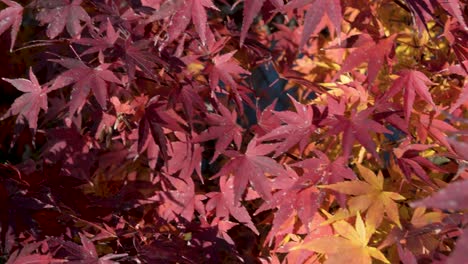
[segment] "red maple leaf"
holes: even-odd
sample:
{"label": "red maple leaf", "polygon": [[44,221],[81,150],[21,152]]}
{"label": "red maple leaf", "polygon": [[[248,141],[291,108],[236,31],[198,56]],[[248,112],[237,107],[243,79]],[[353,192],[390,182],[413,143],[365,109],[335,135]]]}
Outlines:
{"label": "red maple leaf", "polygon": [[237,112],[230,112],[224,105],[220,104],[218,108],[220,114],[207,114],[206,120],[210,127],[199,135],[193,138],[194,143],[217,139],[215,147],[215,153],[211,161],[212,162],[223,152],[224,152],[233,140],[235,144],[239,148],[242,141],[242,133],[243,129],[237,123]]}
{"label": "red maple leaf", "polygon": [[[206,45],[207,38],[206,34],[207,24],[207,15],[206,8],[210,8],[215,10],[219,9],[213,4],[211,0],[187,0],[182,4],[174,4],[178,6],[177,11],[173,15],[169,24],[167,31],[168,36],[163,46],[173,41],[181,35],[186,29],[191,20],[198,34],[203,45]],[[160,19],[161,17],[157,16],[153,16],[152,20]]]}
{"label": "red maple leaf", "polygon": [[209,199],[206,205],[206,210],[211,211],[215,210],[216,217],[221,219],[228,220],[230,214],[238,221],[242,223],[248,227],[254,232],[258,235],[259,233],[252,221],[250,216],[248,212],[244,206],[242,206],[238,199],[235,199],[233,177],[221,176],[220,179],[220,192],[211,192],[206,195]]}
{"label": "red maple leaf", "polygon": [[430,93],[426,84],[433,84],[423,73],[415,70],[403,70],[399,75],[401,76],[396,80],[395,80],[390,88],[384,96],[386,98],[392,98],[400,91],[404,88],[404,98],[405,118],[408,124],[410,116],[412,112],[416,94],[422,97],[426,102],[430,104],[435,108],[436,107],[433,101]]}
{"label": "red maple leaf", "polygon": [[340,69],[335,76],[338,77],[342,74],[351,70],[363,63],[368,61],[368,83],[372,84],[385,61],[393,50],[394,42],[396,36],[395,34],[387,38],[381,39],[374,41],[371,36],[364,34],[353,36],[347,40],[352,42],[353,44],[351,48],[356,48],[346,59]]}
{"label": "red maple leaf", "polygon": [[51,60],[56,62],[69,69],[57,77],[52,85],[51,90],[59,89],[72,83],[75,83],[73,87],[69,108],[72,115],[76,112],[80,112],[85,103],[90,91],[92,91],[96,99],[103,109],[107,109],[107,103],[108,95],[106,82],[110,82],[120,84],[120,80],[116,77],[112,71],[108,70],[109,64],[102,64],[95,68],[90,68],[81,61],[74,59],[67,58],[59,60]]}
{"label": "red maple leaf", "polygon": [[419,32],[421,32],[425,29],[427,29],[428,31],[427,23],[430,18],[431,18],[433,13],[434,13],[434,9],[430,0],[405,0],[406,4],[407,4],[408,8],[412,14],[415,23],[418,28]]}
{"label": "red maple leaf", "polygon": [[259,141],[282,140],[275,152],[275,157],[276,157],[287,151],[292,147],[299,143],[299,149],[301,153],[310,141],[310,137],[314,132],[316,128],[313,122],[313,108],[309,105],[304,105],[296,101],[294,98],[290,97],[296,110],[296,113],[291,111],[279,111],[274,113],[285,125],[276,128],[260,138]]}
{"label": "red maple leaf", "polygon": [[376,145],[368,131],[373,131],[379,133],[392,133],[382,125],[369,117],[375,109],[369,108],[358,112],[353,108],[349,118],[341,115],[335,114],[333,119],[330,119],[325,122],[331,125],[330,134],[337,134],[343,131],[343,142],[342,140],[343,157],[347,159],[351,153],[354,141],[357,141],[378,160],[380,161],[380,158],[376,150]]}
{"label": "red maple leaf", "polygon": [[[447,210],[466,210],[468,207],[468,194],[466,191],[468,187],[468,180],[462,180],[450,184],[446,187],[440,190],[436,193],[430,196],[418,201],[409,204],[413,207],[426,207],[442,209]],[[466,227],[460,236],[457,241],[455,250],[454,251],[447,262],[451,264],[460,263],[465,263],[468,261],[468,257],[466,254],[466,244],[468,240],[468,230]]]}
{"label": "red maple leaf", "polygon": [[272,187],[266,174],[278,176],[281,176],[285,174],[284,168],[273,159],[264,155],[274,151],[275,145],[271,144],[263,144],[257,145],[257,141],[254,137],[248,144],[246,152],[242,154],[236,151],[227,151],[224,153],[232,158],[213,178],[214,178],[224,175],[233,175],[234,179],[234,200],[238,201],[244,192],[249,182],[250,182],[255,191],[256,191],[267,201],[271,199],[272,195],[271,196]]}
{"label": "red maple leaf", "polygon": [[128,77],[129,81],[133,81],[135,78],[135,74],[136,70],[141,71],[149,77],[155,80],[158,80],[158,77],[155,73],[154,67],[155,69],[158,64],[167,67],[168,63],[157,56],[148,48],[152,46],[149,41],[145,40],[140,40],[133,43],[129,38],[124,44],[121,48],[122,55],[120,55],[127,70]]}
{"label": "red maple leaf", "polygon": [[424,114],[420,114],[419,118],[416,121],[415,127],[417,128],[417,133],[422,143],[426,142],[429,135],[433,139],[453,152],[451,144],[449,143],[447,135],[454,133],[459,130],[453,126],[448,122],[444,120],[435,119],[431,116]]}
{"label": "red maple leaf", "polygon": [[176,219],[179,215],[188,221],[192,221],[196,210],[202,217],[205,217],[205,209],[202,201],[207,198],[205,195],[197,194],[195,192],[195,186],[191,178],[180,179],[175,177],[164,175],[165,179],[167,179],[174,188],[167,191],[160,191],[153,197],[149,198],[149,200],[157,201],[162,204],[158,208],[159,215],[165,219],[170,220]]}
{"label": "red maple leaf", "polygon": [[[262,8],[264,4],[265,0],[245,0],[244,2],[243,15],[243,20],[240,38],[240,45],[242,48],[242,46],[244,42],[251,24]],[[268,0],[272,5],[278,9],[279,9],[284,5],[282,0]]]}
{"label": "red maple leaf", "polygon": [[209,76],[211,91],[215,91],[218,85],[220,80],[225,84],[223,85],[228,85],[233,89],[237,88],[237,84],[233,77],[238,77],[242,74],[251,74],[241,67],[238,62],[233,59],[232,58],[236,51],[233,51],[226,54],[214,56],[213,61],[214,65],[209,71],[210,75]]}
{"label": "red maple leaf", "polygon": [[[309,230],[309,225],[314,217],[323,197],[318,189],[313,185],[317,182],[318,178],[310,175],[299,177],[297,175],[292,169],[287,169],[287,177],[280,177],[281,185],[286,185],[285,187],[273,194],[272,199],[262,205],[255,213],[256,214],[268,210],[277,208],[274,219],[272,224],[272,228],[268,236],[270,241],[280,233],[288,233],[285,229],[292,231],[293,224],[284,225],[293,215],[297,215],[307,230]],[[275,181],[275,187],[279,187],[276,179]]]}
{"label": "red maple leaf", "polygon": [[108,20],[105,27],[106,31],[106,36],[104,37],[86,38],[81,38],[73,41],[73,42],[78,44],[88,46],[92,46],[81,54],[82,56],[84,55],[93,53],[103,51],[114,46],[114,44],[117,40],[119,36],[119,33],[115,31],[115,30],[111,22]]}
{"label": "red maple leaf", "polygon": [[282,10],[289,10],[302,7],[310,3],[310,5],[305,16],[304,27],[300,44],[299,48],[302,48],[323,18],[326,14],[330,20],[335,27],[338,37],[341,32],[342,10],[340,0],[293,0],[283,7]]}
{"label": "red maple leaf", "polygon": [[[321,184],[332,184],[344,181],[345,179],[352,180],[356,179],[356,175],[354,173],[352,169],[347,166],[345,158],[341,157],[337,158],[336,160],[330,161],[326,154],[318,150],[314,150],[314,154],[318,157],[306,159],[302,161],[291,164],[292,167],[301,168],[304,172],[302,177]],[[341,205],[345,206],[346,196],[338,192],[333,191]]]}
{"label": "red maple leaf", "polygon": [[[140,153],[147,149],[149,156],[155,158],[160,150],[163,160],[168,161],[168,142],[165,135],[164,128],[168,128],[172,131],[185,131],[179,124],[185,125],[185,123],[174,111],[166,110],[167,102],[159,100],[159,95],[150,99],[146,106],[145,112],[140,121],[138,129],[138,143],[137,148],[139,153]],[[155,159],[150,160],[150,166],[154,168],[157,160]]]}
{"label": "red maple leaf", "polygon": [[332,184],[344,181],[345,179],[352,180],[356,179],[356,175],[354,173],[352,169],[347,166],[345,159],[341,158],[337,158],[337,159],[331,162],[326,154],[318,150],[314,150],[314,154],[318,157],[306,159],[302,161],[291,164],[291,166],[300,168],[304,170],[304,174],[308,177],[314,176],[313,177],[317,178],[318,182],[322,184]]}
{"label": "red maple leaf", "polygon": [[446,172],[446,171],[441,169],[436,166],[431,162],[425,158],[419,155],[421,151],[423,151],[433,147],[432,145],[416,144],[410,144],[410,140],[407,140],[401,143],[399,147],[394,149],[393,151],[397,160],[397,163],[407,180],[410,181],[413,173],[422,180],[429,184],[433,185],[429,177],[423,167],[425,167],[433,171],[437,171]]}
{"label": "red maple leaf", "polygon": [[23,7],[17,3],[13,1],[7,0],[3,0],[1,1],[10,7],[0,11],[0,35],[4,33],[11,26],[11,38],[10,53],[14,46],[18,31],[21,25],[23,13]]}
{"label": "red maple leaf", "polygon": [[167,171],[171,176],[180,171],[179,176],[180,178],[185,180],[190,179],[194,171],[196,172],[200,179],[203,184],[203,180],[201,170],[202,157],[203,147],[198,144],[192,143],[189,137],[185,134],[178,132],[174,132],[175,136],[181,141],[171,142],[171,146],[168,155],[172,157],[168,162],[167,167]]}
{"label": "red maple leaf", "polygon": [[437,1],[443,9],[444,9],[452,16],[463,26],[465,31],[467,31],[468,27],[465,20],[463,16],[463,10],[462,3],[461,1],[451,0],[437,0]]}
{"label": "red maple leaf", "polygon": [[44,8],[38,13],[37,18],[42,24],[48,24],[46,33],[49,38],[53,39],[59,35],[65,28],[72,38],[76,38],[80,35],[82,28],[80,21],[84,21],[88,24],[91,20],[89,16],[83,7],[81,7],[82,0],[72,0],[72,3],[68,0],[60,0],[52,4],[47,1],[39,1],[39,6]]}
{"label": "red maple leaf", "polygon": [[13,115],[20,115],[16,122],[18,124],[23,124],[24,121],[23,118],[28,122],[30,128],[34,134],[37,128],[38,115],[42,108],[46,112],[48,108],[47,99],[47,93],[50,91],[47,87],[43,89],[39,83],[31,68],[30,69],[29,74],[30,80],[24,79],[12,79],[2,78],[3,80],[8,82],[14,86],[19,90],[26,93],[15,100],[10,108],[0,119],[2,120]]}

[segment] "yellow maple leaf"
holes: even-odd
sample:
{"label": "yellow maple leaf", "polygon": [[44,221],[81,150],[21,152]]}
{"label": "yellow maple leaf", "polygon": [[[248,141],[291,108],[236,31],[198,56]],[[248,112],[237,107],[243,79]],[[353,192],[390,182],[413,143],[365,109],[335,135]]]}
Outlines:
{"label": "yellow maple leaf", "polygon": [[358,169],[364,181],[359,180],[340,182],[335,184],[318,186],[321,188],[331,189],[344,194],[353,195],[353,197],[349,199],[348,204],[351,214],[358,211],[362,212],[367,211],[366,218],[369,228],[376,229],[382,221],[385,212],[386,216],[401,228],[401,224],[399,218],[398,206],[395,201],[406,199],[398,193],[385,191],[383,190],[384,184],[383,174],[379,171],[378,175],[376,175],[369,169],[359,164],[357,164]]}
{"label": "yellow maple leaf", "polygon": [[372,257],[386,263],[390,263],[379,249],[374,247],[368,246],[369,240],[373,233],[368,231],[368,229],[363,221],[359,212],[356,215],[355,227],[343,220],[338,221],[332,224],[335,232],[338,236],[333,236],[321,237],[291,248],[291,250],[295,250],[304,249],[327,255],[327,260],[323,263],[328,264],[342,263],[351,264],[372,264]]}

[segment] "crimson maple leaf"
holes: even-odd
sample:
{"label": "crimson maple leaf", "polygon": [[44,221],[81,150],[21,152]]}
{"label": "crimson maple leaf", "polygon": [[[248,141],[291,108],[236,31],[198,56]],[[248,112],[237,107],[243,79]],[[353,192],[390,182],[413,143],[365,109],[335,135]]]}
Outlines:
{"label": "crimson maple leaf", "polygon": [[249,182],[250,182],[253,188],[266,200],[271,200],[272,196],[271,194],[272,188],[270,181],[265,174],[280,176],[285,174],[284,168],[273,159],[264,155],[274,151],[275,145],[271,144],[263,144],[257,145],[257,139],[253,138],[249,143],[247,147],[246,152],[242,154],[236,151],[227,151],[224,153],[232,158],[213,178],[214,178],[224,175],[233,175],[234,179],[234,200],[238,201],[244,192]]}
{"label": "crimson maple leaf", "polygon": [[[368,83],[372,84],[376,77],[379,71],[382,67],[386,58],[388,58],[393,49],[393,46],[396,35],[395,34],[387,38],[381,39],[374,41],[371,36],[366,34],[362,34],[357,36],[353,36],[348,40],[352,40],[352,48],[356,48],[346,59],[343,63],[342,67],[337,73],[335,78],[339,77],[342,74],[349,71],[358,66],[364,62],[368,62]],[[354,39],[357,37],[357,40]]]}
{"label": "crimson maple leaf", "polygon": [[250,216],[248,212],[244,206],[242,206],[238,199],[235,199],[233,177],[221,176],[220,179],[220,188],[221,192],[211,192],[206,195],[209,199],[206,205],[206,210],[211,211],[215,210],[215,214],[217,218],[228,220],[230,214],[238,221],[242,223],[248,227],[254,232],[258,235],[259,233],[252,221]]}
{"label": "crimson maple leaf", "polygon": [[393,98],[400,90],[404,89],[404,98],[405,118],[408,124],[411,113],[412,112],[416,94],[422,97],[425,101],[433,106],[433,108],[436,108],[435,104],[432,99],[431,95],[426,84],[433,84],[428,77],[421,72],[414,70],[403,70],[399,75],[401,76],[396,80],[395,80],[390,88],[383,97],[389,98]]}
{"label": "crimson maple leaf", "polygon": [[16,88],[21,91],[26,93],[15,100],[11,107],[0,119],[1,120],[14,115],[20,115],[16,122],[18,124],[23,124],[23,117],[28,123],[30,128],[34,134],[37,128],[38,115],[41,109],[48,111],[47,98],[47,94],[50,90],[47,87],[43,89],[39,83],[31,68],[30,69],[29,74],[30,80],[19,78],[21,79],[12,79],[2,78],[3,80],[8,82]]}
{"label": "crimson maple leaf", "polygon": [[237,114],[235,111],[231,113],[224,105],[220,104],[218,108],[220,114],[207,114],[206,120],[210,127],[199,135],[193,138],[194,143],[217,139],[215,147],[215,153],[211,161],[212,162],[224,151],[226,150],[229,144],[233,141],[237,147],[241,147],[240,146],[242,139],[242,133],[243,129],[237,124]]}
{"label": "crimson maple leaf", "polygon": [[202,88],[193,84],[191,85],[182,85],[174,87],[172,89],[169,96],[169,106],[174,107],[179,104],[182,105],[183,110],[185,115],[188,120],[190,125],[192,126],[196,110],[204,111],[206,108],[203,101],[202,97],[198,93]]}
{"label": "crimson maple leaf", "polygon": [[376,145],[369,133],[370,130],[379,133],[391,133],[391,131],[387,129],[382,125],[369,117],[375,109],[372,108],[368,108],[357,113],[356,109],[352,109],[351,116],[347,118],[341,115],[334,114],[334,118],[327,121],[332,127],[330,130],[330,134],[337,134],[343,131],[343,141],[342,145],[343,151],[343,157],[347,159],[351,153],[354,141],[356,140],[379,161],[381,160],[376,150]]}
{"label": "crimson maple leaf", "polygon": [[183,180],[191,179],[192,173],[195,171],[203,183],[203,180],[201,172],[201,168],[203,147],[198,144],[193,144],[188,136],[184,134],[179,132],[174,132],[175,136],[181,141],[171,142],[171,148],[169,148],[169,153],[168,153],[171,158],[168,162],[167,167],[167,171],[170,175],[174,175],[175,173],[180,171],[179,176]]}
{"label": "crimson maple leaf", "polygon": [[436,166],[431,162],[425,158],[419,155],[420,152],[428,149],[434,146],[430,145],[418,144],[410,144],[410,140],[405,140],[407,141],[402,142],[399,147],[394,149],[393,152],[397,160],[397,163],[400,168],[408,181],[410,181],[413,173],[422,180],[432,185],[432,183],[429,177],[423,167],[425,167],[433,171],[439,171],[446,172]]}
{"label": "crimson maple leaf", "polygon": [[286,230],[293,228],[293,224],[284,225],[288,220],[296,214],[308,231],[311,223],[315,215],[322,199],[324,197],[316,187],[314,186],[318,179],[318,177],[314,177],[310,175],[303,175],[302,177],[298,177],[294,170],[288,168],[287,173],[289,177],[283,177],[275,180],[275,188],[278,184],[278,180],[282,182],[281,186],[286,182],[286,187],[274,193],[271,200],[264,204],[254,213],[257,214],[266,210],[278,208],[276,212],[272,225],[272,228],[268,236],[271,244],[272,239],[280,233],[290,233]]}
{"label": "crimson maple leaf", "polygon": [[90,91],[92,91],[96,99],[103,109],[107,109],[107,102],[108,96],[106,82],[110,82],[120,84],[120,80],[116,77],[112,71],[108,70],[109,64],[102,64],[95,68],[90,68],[81,61],[74,59],[67,58],[59,60],[51,60],[56,62],[69,69],[57,77],[52,85],[51,90],[59,89],[72,83],[75,83],[71,95],[71,99],[69,107],[72,115],[76,112],[80,112]]}
{"label": "crimson maple leaf", "polygon": [[48,24],[46,33],[49,38],[53,39],[56,37],[66,28],[71,37],[75,38],[79,36],[82,30],[81,21],[89,23],[91,20],[84,8],[80,6],[83,0],[72,0],[72,3],[68,0],[60,0],[52,3],[49,1],[39,1],[39,7],[44,8],[37,14],[37,19],[43,24]]}
{"label": "crimson maple leaf", "polygon": [[13,1],[7,0],[3,0],[1,1],[10,7],[0,11],[0,35],[4,33],[11,26],[11,38],[10,53],[14,46],[18,31],[21,25],[23,13],[23,7],[17,3]]}
{"label": "crimson maple leaf", "polygon": [[237,88],[237,84],[233,77],[239,77],[240,74],[249,74],[251,73],[239,66],[239,63],[232,59],[232,58],[236,51],[233,51],[226,54],[214,56],[213,61],[214,65],[210,70],[209,81],[210,79],[210,86],[213,92],[215,91],[218,85],[220,80],[225,84],[223,85],[228,85],[233,89]]}
{"label": "crimson maple leaf", "polygon": [[285,125],[276,128],[260,138],[259,141],[282,140],[275,152],[275,157],[276,157],[287,151],[292,147],[298,143],[301,153],[310,141],[310,137],[314,132],[316,127],[313,124],[313,110],[310,105],[306,106],[296,101],[294,98],[290,97],[297,112],[287,111],[273,112]]}
{"label": "crimson maple leaf", "polygon": [[114,44],[117,40],[119,36],[118,31],[117,33],[109,20],[108,20],[105,27],[106,31],[106,35],[105,37],[87,38],[81,38],[73,41],[73,42],[78,44],[88,46],[92,46],[81,54],[82,56],[87,54],[96,53],[94,52],[104,51],[105,49],[113,47]]}
{"label": "crimson maple leaf", "polygon": [[452,16],[463,26],[465,31],[467,31],[468,27],[465,20],[463,16],[463,12],[462,3],[461,1],[451,0],[437,0],[437,1],[443,9],[444,9]]}
{"label": "crimson maple leaf", "polygon": [[[178,11],[174,13],[169,24],[167,31],[168,36],[163,46],[173,41],[181,35],[186,29],[191,20],[198,34],[203,45],[205,45],[207,38],[206,34],[207,24],[207,17],[206,8],[210,8],[214,10],[219,10],[212,2],[211,0],[186,0],[185,3],[175,6],[181,6],[177,8]],[[160,16],[153,16],[151,20],[160,19]]]}
{"label": "crimson maple leaf", "polygon": [[[168,159],[168,143],[163,128],[165,127],[173,131],[185,131],[178,123],[185,125],[185,122],[173,111],[166,110],[167,102],[159,100],[159,96],[151,98],[146,107],[144,114],[140,121],[138,129],[138,143],[137,147],[139,154],[145,150],[148,150],[150,156],[155,157],[161,151],[162,157],[166,162]],[[152,160],[150,163],[151,167],[154,168],[157,160]]]}
{"label": "crimson maple leaf", "polygon": [[302,7],[310,3],[310,5],[305,16],[304,27],[300,44],[299,48],[302,48],[316,28],[326,14],[330,20],[335,27],[338,37],[341,32],[342,10],[340,0],[293,0],[283,7],[282,10],[286,11],[289,10]]}
{"label": "crimson maple leaf", "polygon": [[[344,181],[346,179],[352,180],[356,179],[356,176],[351,168],[348,167],[346,163],[346,159],[342,157],[337,158],[336,160],[330,161],[326,154],[318,150],[314,150],[314,154],[318,157],[316,158],[311,158],[307,159],[291,164],[292,167],[300,168],[304,170],[303,178],[308,178],[312,179],[318,183],[327,184],[332,184]],[[345,206],[346,196],[340,193],[334,192],[338,200],[343,207]]]}
{"label": "crimson maple leaf", "polygon": [[[262,8],[264,4],[265,0],[245,0],[244,2],[243,15],[243,20],[240,38],[240,46],[242,47],[248,32],[250,26]],[[278,9],[279,9],[284,5],[282,0],[268,0],[272,5]]]}
{"label": "crimson maple leaf", "polygon": [[165,219],[170,220],[174,220],[179,215],[188,221],[192,221],[196,210],[201,216],[205,217],[205,209],[202,200],[206,199],[205,195],[196,194],[194,182],[189,178],[181,179],[166,175],[165,178],[169,180],[171,185],[175,188],[164,192],[160,191],[153,197],[148,199],[162,203],[158,208],[159,215]]}
{"label": "crimson maple leaf", "polygon": [[432,5],[432,1],[426,0],[405,0],[406,3],[409,9],[412,14],[414,21],[414,22],[418,28],[419,32],[421,32],[425,29],[427,29],[428,31],[427,23],[430,18],[431,18],[433,13],[434,13],[434,9]]}

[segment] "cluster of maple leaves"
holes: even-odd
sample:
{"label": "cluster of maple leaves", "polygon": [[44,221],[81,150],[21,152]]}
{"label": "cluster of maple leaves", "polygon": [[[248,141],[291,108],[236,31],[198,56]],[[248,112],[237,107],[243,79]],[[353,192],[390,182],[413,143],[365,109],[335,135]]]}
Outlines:
{"label": "cluster of maple leaves", "polygon": [[24,61],[23,76],[2,76],[1,90],[14,88],[21,93],[5,107],[0,108],[1,119],[0,154],[0,262],[15,263],[317,263],[468,263],[465,249],[468,242],[467,216],[468,189],[468,27],[466,23],[467,3],[459,0],[236,0],[42,0],[24,1],[0,0],[0,33],[4,47]]}

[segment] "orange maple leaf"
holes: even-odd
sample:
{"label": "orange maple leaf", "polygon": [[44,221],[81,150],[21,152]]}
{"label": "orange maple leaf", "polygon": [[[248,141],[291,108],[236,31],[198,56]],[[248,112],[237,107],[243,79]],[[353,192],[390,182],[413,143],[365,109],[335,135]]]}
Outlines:
{"label": "orange maple leaf", "polygon": [[380,250],[374,247],[368,246],[369,240],[373,233],[373,231],[369,232],[369,229],[363,221],[359,212],[357,212],[355,227],[343,220],[338,221],[332,224],[334,231],[339,236],[333,236],[321,237],[291,248],[291,250],[295,250],[304,249],[327,255],[327,260],[323,263],[328,264],[340,263],[355,264],[372,264],[372,257],[386,263],[390,263]]}
{"label": "orange maple leaf", "polygon": [[333,184],[318,186],[320,187],[334,190],[338,192],[355,196],[348,200],[348,206],[351,212],[351,213],[359,211],[363,212],[367,210],[366,216],[366,220],[372,228],[376,228],[379,226],[385,213],[387,217],[401,228],[401,224],[399,218],[398,206],[395,201],[406,199],[401,195],[394,192],[383,191],[384,181],[382,173],[380,171],[377,176],[369,169],[361,165],[357,164],[358,169],[360,174],[365,181],[358,180],[341,182]]}

